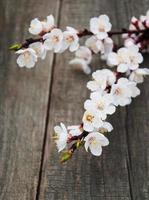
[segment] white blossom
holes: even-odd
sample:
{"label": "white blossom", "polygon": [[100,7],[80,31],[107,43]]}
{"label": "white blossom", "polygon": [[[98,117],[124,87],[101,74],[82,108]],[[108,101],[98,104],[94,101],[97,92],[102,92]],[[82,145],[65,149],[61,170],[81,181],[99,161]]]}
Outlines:
{"label": "white blossom", "polygon": [[85,74],[89,74],[91,73],[91,69],[89,65],[91,62],[92,58],[92,54],[89,48],[84,46],[80,46],[78,50],[75,53],[75,58],[70,61],[69,63],[72,67],[76,69],[80,69],[84,71]]}
{"label": "white blossom", "polygon": [[142,83],[144,81],[144,77],[145,75],[149,75],[149,69],[145,68],[139,68],[135,70],[130,73],[129,80],[133,81],[137,83]]}
{"label": "white blossom", "polygon": [[62,123],[60,123],[60,126],[55,126],[54,129],[56,135],[55,137],[55,141],[59,152],[63,150],[66,146],[67,144],[68,132],[64,124]]}
{"label": "white blossom", "polygon": [[55,26],[55,22],[53,21],[55,21],[53,15],[50,15],[46,17],[48,18],[40,23],[42,23],[43,30],[42,28],[43,33],[44,32],[48,32],[52,30]]}
{"label": "white blossom", "polygon": [[101,69],[103,70],[98,70],[92,73],[94,74],[92,74],[93,80],[88,82],[87,84],[87,88],[91,90],[92,91],[100,91],[105,90],[108,85],[113,85],[111,84],[115,83],[116,79],[116,77],[114,73],[110,70],[106,69]]}
{"label": "white blossom", "polygon": [[82,71],[86,74],[90,74],[91,73],[91,69],[89,65],[87,64],[86,60],[85,60],[81,58],[76,58],[72,59],[69,63],[71,67],[72,66],[74,69],[81,70],[79,69],[84,70]]}
{"label": "white blossom", "polygon": [[109,20],[109,17],[106,15],[100,15],[99,17],[95,17],[90,19],[90,31],[94,34],[100,39],[106,39],[104,38],[108,37],[107,31],[108,32],[110,31],[112,26]]}
{"label": "white blossom", "polygon": [[36,53],[33,49],[29,48],[25,49],[23,49],[16,51],[16,55],[17,54],[19,55],[17,59],[17,64],[21,67],[25,67],[30,68],[34,67],[34,66],[37,61],[37,57]]}
{"label": "white blossom", "polygon": [[41,59],[45,59],[47,51],[46,50],[42,42],[36,42],[29,45],[29,47],[35,51],[38,58],[39,56]]}
{"label": "white blossom", "polygon": [[139,64],[143,62],[143,57],[141,53],[139,53],[139,49],[138,46],[134,45],[133,46],[125,47],[120,48],[117,53],[111,52],[113,53],[109,53],[108,57],[107,64],[111,66],[116,66],[117,64],[117,71],[123,73],[128,71],[129,70],[136,70],[139,66]]}
{"label": "white blossom", "polygon": [[113,126],[108,122],[104,121],[102,126],[100,127],[98,131],[101,133],[111,132],[113,130]]}
{"label": "white blossom", "polygon": [[37,18],[33,19],[30,24],[29,31],[30,33],[34,35],[38,35],[43,32],[48,32],[52,30],[55,26],[54,23],[54,19],[53,15],[49,15],[48,17],[47,15],[47,19],[43,21],[41,21]]}
{"label": "white blossom", "polygon": [[43,28],[41,21],[40,22],[38,18],[36,18],[32,20],[30,24],[29,31],[31,34],[36,35],[40,34],[42,32]]}
{"label": "white blossom", "polygon": [[135,44],[135,40],[134,39],[129,37],[130,38],[125,39],[124,44],[125,47],[127,47],[131,46]]}
{"label": "white blossom", "polygon": [[67,129],[69,131],[69,135],[72,136],[76,136],[80,135],[83,131],[83,129],[82,125],[74,125],[72,126],[68,126]]}
{"label": "white blossom", "polygon": [[108,37],[104,39],[103,42],[103,48],[101,52],[101,59],[103,60],[107,60],[109,53],[111,53],[113,49],[113,40],[110,38]]}
{"label": "white blossom", "polygon": [[103,40],[98,39],[96,36],[92,36],[86,40],[85,45],[89,48],[96,54],[100,52],[101,54],[101,59],[106,60],[109,53],[112,52],[113,48],[113,41],[112,39],[108,37]]}
{"label": "white blossom", "polygon": [[101,52],[103,49],[103,42],[95,36],[92,36],[86,40],[85,45],[89,48],[96,54],[99,52]]}
{"label": "white blossom", "polygon": [[85,142],[85,148],[87,152],[89,147],[90,150],[91,152],[94,156],[100,156],[102,152],[102,146],[107,146],[109,144],[109,140],[102,134],[98,132],[92,132],[90,133],[86,136],[84,140]]}
{"label": "white blossom", "polygon": [[53,28],[51,32],[44,35],[43,38],[45,41],[44,40],[44,45],[47,50],[54,50],[55,53],[57,53],[61,51],[63,38],[63,34],[61,30],[56,28]]}
{"label": "white blossom", "polygon": [[92,54],[89,48],[84,46],[80,46],[78,50],[75,52],[75,56],[78,58],[84,59],[85,60],[87,64],[91,64],[90,63],[92,59]]}
{"label": "white blossom", "polygon": [[90,132],[94,130],[95,129],[97,129],[102,126],[103,122],[98,114],[95,110],[89,110],[85,111],[82,121],[83,121],[83,129],[86,131]]}
{"label": "white blossom", "polygon": [[141,22],[145,22],[146,25],[149,29],[149,9],[146,13],[146,15],[141,15],[140,18]]}
{"label": "white blossom", "polygon": [[63,32],[63,50],[66,50],[68,47],[71,52],[72,52],[76,51],[79,47],[79,39],[78,34],[77,36],[78,31],[71,27],[66,27],[66,31]]}
{"label": "white blossom", "polygon": [[92,110],[94,110],[102,120],[105,120],[107,116],[108,113],[110,115],[113,114],[115,111],[116,110],[114,105],[112,105],[113,101],[113,99],[111,95],[112,94],[104,93],[106,94],[102,94],[98,92],[93,92],[90,97],[91,99],[86,100],[84,104],[84,108],[89,111]]}
{"label": "white blossom", "polygon": [[140,90],[136,87],[136,83],[132,81],[130,81],[126,78],[120,78],[117,83],[112,85],[111,92],[111,93],[113,97],[113,101],[114,105],[119,106],[117,105],[123,106],[127,105],[131,103],[131,97],[133,97],[133,98],[140,94]]}
{"label": "white blossom", "polygon": [[129,26],[129,30],[138,30],[136,29],[143,30],[145,28],[141,20],[140,20],[133,16],[131,19],[131,24]]}

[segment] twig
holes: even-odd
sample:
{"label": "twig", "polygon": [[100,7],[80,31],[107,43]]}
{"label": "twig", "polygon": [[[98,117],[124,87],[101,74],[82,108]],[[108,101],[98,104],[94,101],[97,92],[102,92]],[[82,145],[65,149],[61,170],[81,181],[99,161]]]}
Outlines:
{"label": "twig", "polygon": [[[149,29],[139,30],[131,30],[123,29],[120,31],[112,31],[108,32],[109,37],[112,37],[114,35],[121,35],[127,33],[131,35],[132,34],[137,34],[137,35],[141,33],[143,33],[142,38],[141,36],[141,41],[145,36],[145,39],[149,40]],[[41,37],[39,38],[34,38],[36,39],[32,38],[26,39],[26,41],[20,45],[20,46],[17,50],[24,48],[28,48],[29,45],[35,42],[44,42],[43,38]],[[93,35],[93,33],[86,29],[83,30],[78,32],[78,35],[81,39],[81,37],[86,36]]]}

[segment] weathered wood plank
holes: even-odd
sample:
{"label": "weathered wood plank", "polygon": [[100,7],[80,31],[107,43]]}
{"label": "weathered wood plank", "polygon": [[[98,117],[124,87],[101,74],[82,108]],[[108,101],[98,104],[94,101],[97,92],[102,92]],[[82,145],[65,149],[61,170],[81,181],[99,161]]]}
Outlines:
{"label": "weathered wood plank", "polygon": [[27,30],[31,19],[35,17],[44,17],[51,13],[55,14],[57,18],[59,4],[58,0],[53,1],[45,0],[2,0],[0,3],[0,48],[1,48],[0,55],[0,200],[27,200],[35,199],[39,175],[41,157],[43,141],[46,123],[47,108],[49,95],[49,89],[51,77],[51,71],[53,59],[53,55],[52,54],[47,58],[45,62],[39,62],[36,68],[32,70],[20,69],[17,65],[15,55],[8,50],[9,45],[16,41],[21,41],[30,35]]}
{"label": "weathered wood plank", "polygon": [[[148,77],[147,77],[144,83],[140,85],[141,93],[141,95],[136,99],[133,102],[127,109],[126,120],[126,126],[127,136],[129,159],[129,166],[130,179],[132,191],[132,198],[135,200],[148,200],[149,198],[149,136],[148,132],[149,128],[149,120],[148,122],[149,116],[149,81]],[[128,12],[130,16],[126,15],[125,19],[128,19],[128,17],[133,16],[139,17],[141,14],[145,14],[145,13],[149,8],[149,0],[142,1],[138,1],[132,0],[129,4],[128,8]],[[147,54],[145,57],[144,63],[141,65],[144,67],[149,67],[149,58]]]}
{"label": "weathered wood plank", "polygon": [[[71,161],[63,165],[60,164],[57,152],[55,148],[55,145],[51,139],[54,125],[61,121],[65,122],[67,125],[72,123],[76,124],[80,122],[83,111],[83,101],[88,97],[89,93],[85,88],[86,82],[89,78],[84,75],[73,72],[71,68],[67,67],[68,60],[72,57],[67,52],[66,54],[57,56],[57,57],[54,69],[52,90],[49,114],[49,124],[43,169],[43,175],[42,179],[40,199],[67,199],[88,200],[93,199],[104,200],[126,200],[131,199],[132,195],[131,192],[130,177],[128,169],[128,157],[126,131],[125,129],[126,123],[125,121],[126,115],[125,109],[119,109],[115,115],[111,117],[111,121],[114,126],[114,132],[109,136],[110,142],[110,146],[104,149],[102,157],[96,158],[90,155],[83,150],[75,153],[75,154]],[[65,27],[67,25],[73,25],[79,28],[89,25],[88,24],[90,17],[104,13],[108,13],[115,28],[121,28],[124,22],[126,25],[126,16],[128,13],[127,6],[129,6],[128,1],[107,1],[109,0],[99,1],[95,0],[91,1],[80,0],[72,1],[64,0],[61,9],[61,19],[60,23],[61,27]],[[98,59],[94,62],[94,66],[100,67],[103,65]],[[121,20],[120,16],[123,17]]]}

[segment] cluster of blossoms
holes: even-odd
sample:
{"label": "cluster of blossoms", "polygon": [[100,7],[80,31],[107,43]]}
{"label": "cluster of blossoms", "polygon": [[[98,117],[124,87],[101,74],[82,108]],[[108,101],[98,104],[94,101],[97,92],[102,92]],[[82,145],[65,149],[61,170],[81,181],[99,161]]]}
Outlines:
{"label": "cluster of blossoms", "polygon": [[40,36],[40,38],[36,41],[30,44],[29,44],[27,48],[22,48],[15,53],[19,55],[19,56],[17,60],[17,64],[21,67],[25,67],[30,68],[34,67],[36,62],[38,58],[45,59],[47,52],[47,51],[52,50],[56,53],[61,53],[68,49],[72,52],[76,51],[79,47],[79,39],[77,30],[71,27],[66,27],[66,31],[62,32],[62,30],[58,28],[57,29],[54,22],[54,18],[51,14],[50,16],[47,16],[47,20],[43,21],[38,21],[40,20],[36,18],[31,21],[29,31],[31,34]]}
{"label": "cluster of blossoms", "polygon": [[[143,83],[145,75],[149,75],[149,69],[145,68],[140,68],[140,65],[143,61],[143,57],[140,51],[148,49],[149,44],[149,10],[145,16],[141,16],[139,20],[134,17],[132,19],[128,30],[122,28],[122,31],[112,32],[111,30],[112,26],[107,15],[101,15],[98,17],[94,17],[90,19],[90,30],[84,29],[83,31],[79,31],[71,27],[66,27],[65,32],[58,28],[57,28],[54,22],[54,18],[52,15],[48,16],[46,20],[41,21],[37,18],[31,21],[29,32],[34,35],[38,35],[40,37],[36,39],[29,39],[21,45],[13,45],[11,49],[15,50],[18,55],[17,62],[20,67],[32,68],[36,63],[38,58],[44,59],[46,57],[47,51],[51,50],[56,53],[61,53],[68,49],[71,52],[75,52],[75,58],[69,62],[71,66],[81,69],[87,74],[91,73],[90,65],[94,54],[100,55],[101,59],[105,61],[109,69],[101,69],[92,73],[92,80],[87,83],[87,88],[91,91],[90,96],[91,97],[84,102],[84,107],[85,111],[82,118],[80,125],[70,126],[66,127],[62,122],[59,126],[54,127],[55,134],[54,137],[59,152],[65,150],[62,156],[62,162],[68,160],[76,149],[84,145],[86,151],[90,150],[91,153],[96,156],[100,156],[102,152],[102,147],[106,146],[110,143],[106,135],[107,133],[112,131],[113,127],[107,120],[108,115],[114,114],[118,106],[125,106],[130,104],[133,98],[134,98],[140,94],[140,90],[137,86],[138,83]],[[124,39],[124,47],[116,48],[111,36],[121,34]],[[84,46],[80,46],[79,39],[84,36],[89,36],[86,40]]]}
{"label": "cluster of blossoms", "polygon": [[[47,51],[52,51],[56,53],[62,53],[67,49],[71,52],[75,52],[75,59],[70,61],[70,65],[83,70],[87,74],[91,73],[91,69],[89,65],[91,62],[93,54],[101,53],[101,58],[105,60],[107,57],[108,53],[112,51],[113,47],[113,43],[112,39],[108,36],[108,32],[110,31],[112,26],[109,20],[108,16],[104,15],[97,17],[91,18],[90,23],[90,31],[84,30],[79,32],[79,31],[71,27],[66,27],[66,30],[64,31],[56,27],[54,18],[52,15],[48,15],[46,20],[42,21],[36,18],[31,21],[29,29],[29,32],[34,35],[38,35],[40,37],[37,39],[31,39],[27,40],[23,45],[19,45],[19,50],[16,51],[16,54],[18,54],[17,63],[20,67],[25,67],[30,68],[34,67],[38,59],[38,58],[45,59]],[[87,39],[84,46],[80,46],[79,42],[79,38],[85,35],[91,35],[91,37]]]}
{"label": "cluster of blossoms", "polygon": [[[124,42],[125,46],[130,46],[134,44],[136,44],[139,48],[145,52],[149,52],[149,45],[148,47],[149,42],[148,38],[149,30],[145,32],[143,31],[149,29],[149,11],[147,11],[146,15],[141,15],[139,19],[133,16],[131,19],[131,24],[130,22],[129,28],[130,32],[123,34],[123,38],[126,40]],[[139,31],[139,33],[136,32]]]}

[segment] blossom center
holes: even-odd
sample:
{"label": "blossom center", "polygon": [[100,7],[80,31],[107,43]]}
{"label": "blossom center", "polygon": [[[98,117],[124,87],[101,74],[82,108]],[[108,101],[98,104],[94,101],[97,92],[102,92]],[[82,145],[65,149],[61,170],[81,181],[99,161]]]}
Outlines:
{"label": "blossom center", "polygon": [[99,27],[98,31],[99,29],[99,32],[105,32],[105,28],[103,24],[100,24]]}
{"label": "blossom center", "polygon": [[31,28],[34,29],[37,27],[35,25],[31,25]]}
{"label": "blossom center", "polygon": [[53,138],[55,141],[59,140],[60,137],[59,134],[55,133],[55,136],[54,134]]}
{"label": "blossom center", "polygon": [[26,61],[27,59],[27,62],[30,58],[30,53],[29,52],[25,52],[24,55]]}
{"label": "blossom center", "polygon": [[55,43],[59,42],[59,37],[57,36],[53,36],[53,42]]}
{"label": "blossom center", "polygon": [[114,93],[116,95],[122,95],[122,90],[119,88],[117,88]]}
{"label": "blossom center", "polygon": [[99,129],[100,133],[106,133],[108,130],[105,128],[101,128]]}
{"label": "blossom center", "polygon": [[89,139],[89,143],[94,146],[95,146],[95,147],[99,145],[99,141],[96,141],[98,140],[94,137],[92,137]]}
{"label": "blossom center", "polygon": [[93,116],[89,114],[89,115],[86,116],[86,120],[90,122],[92,122],[94,118],[94,116]]}
{"label": "blossom center", "polygon": [[136,65],[137,63],[135,56],[131,56],[130,58],[130,62]]}
{"label": "blossom center", "polygon": [[74,37],[71,35],[67,37],[66,40],[69,44],[70,43],[74,41]]}
{"label": "blossom center", "polygon": [[97,108],[100,110],[104,110],[104,103],[100,101],[99,100]]}
{"label": "blossom center", "polygon": [[33,49],[35,50],[37,54],[40,54],[40,48],[35,47],[37,48]]}

